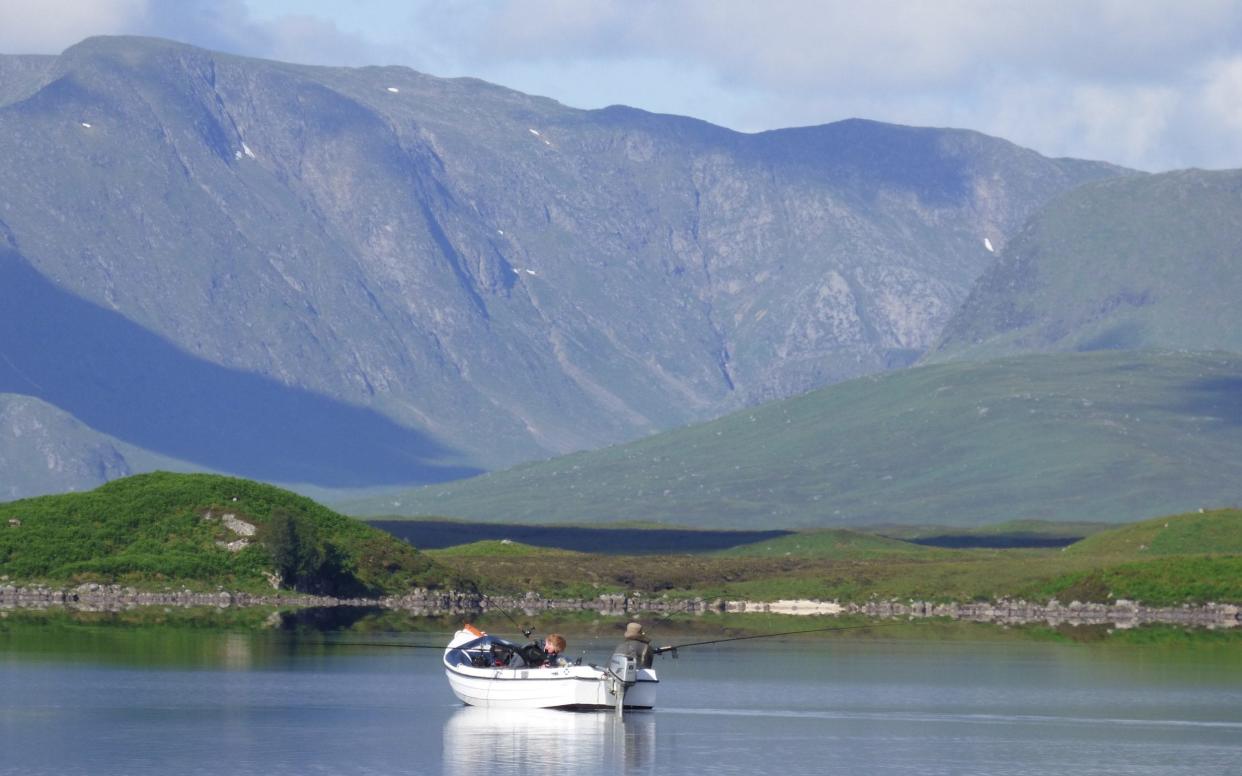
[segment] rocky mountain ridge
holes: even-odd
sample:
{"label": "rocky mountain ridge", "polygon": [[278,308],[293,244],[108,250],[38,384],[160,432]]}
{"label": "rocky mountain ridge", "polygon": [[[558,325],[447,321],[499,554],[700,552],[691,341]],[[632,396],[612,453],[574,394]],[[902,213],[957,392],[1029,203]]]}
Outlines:
{"label": "rocky mountain ridge", "polygon": [[91,38],[54,58],[0,57],[0,324],[9,334],[0,363],[0,391],[37,397],[104,434],[158,456],[271,481],[341,487],[411,484],[620,441],[911,362],[925,352],[992,258],[982,241],[999,248],[1043,202],[1084,182],[1125,172],[1101,163],[1051,159],[975,132],[903,127],[860,121],[744,135],[698,121],[617,107],[587,112],[470,79],[439,79],[402,68],[316,68],[241,58],[148,38]]}

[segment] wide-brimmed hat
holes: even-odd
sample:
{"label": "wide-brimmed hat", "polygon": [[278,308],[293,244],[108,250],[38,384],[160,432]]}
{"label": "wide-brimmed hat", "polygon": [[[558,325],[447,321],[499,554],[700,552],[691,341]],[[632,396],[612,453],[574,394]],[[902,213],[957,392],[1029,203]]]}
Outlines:
{"label": "wide-brimmed hat", "polygon": [[631,622],[626,625],[625,638],[630,639],[646,638],[646,635],[640,622]]}

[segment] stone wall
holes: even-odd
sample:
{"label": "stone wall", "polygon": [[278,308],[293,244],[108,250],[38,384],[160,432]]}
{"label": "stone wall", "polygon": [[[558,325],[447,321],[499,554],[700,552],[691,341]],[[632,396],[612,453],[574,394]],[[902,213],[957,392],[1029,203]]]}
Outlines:
{"label": "stone wall", "polygon": [[522,596],[490,597],[468,592],[416,589],[405,595],[371,599],[347,599],[291,593],[258,594],[223,591],[206,592],[189,590],[143,591],[115,585],[86,584],[69,589],[30,586],[0,585],[0,610],[60,607],[85,611],[116,611],[144,606],[183,607],[311,607],[366,606],[406,611],[415,614],[468,614],[504,611],[529,615],[562,611],[589,611],[608,616],[716,612],[809,615],[860,615],[880,619],[903,618],[909,619],[938,618],[1005,624],[1046,623],[1052,625],[1111,625],[1123,629],[1153,622],[1198,627],[1236,627],[1242,624],[1242,606],[1210,603],[1203,606],[1151,607],[1122,599],[1111,604],[1010,601],[959,603],[876,601],[861,603],[807,600],[764,602],[655,598],[638,595],[604,595],[590,599],[549,599],[532,592]]}

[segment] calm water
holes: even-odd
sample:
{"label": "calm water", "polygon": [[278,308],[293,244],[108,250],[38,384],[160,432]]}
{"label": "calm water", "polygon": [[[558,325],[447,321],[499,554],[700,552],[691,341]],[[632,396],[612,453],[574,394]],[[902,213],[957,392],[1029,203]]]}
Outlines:
{"label": "calm water", "polygon": [[[617,722],[608,713],[500,712],[461,707],[451,695],[434,651],[324,647],[287,635],[145,630],[0,628],[0,774],[557,774],[1009,774],[1242,774],[1242,655],[1236,647],[1166,649],[1045,644],[755,641],[683,652],[680,660],[662,659],[659,709]],[[611,644],[581,643],[592,657],[604,658]]]}

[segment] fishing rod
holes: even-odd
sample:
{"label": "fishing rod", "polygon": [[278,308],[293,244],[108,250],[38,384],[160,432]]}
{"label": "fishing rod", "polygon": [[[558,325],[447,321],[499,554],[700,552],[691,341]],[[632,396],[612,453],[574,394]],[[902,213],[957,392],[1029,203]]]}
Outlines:
{"label": "fishing rod", "polygon": [[[513,624],[522,632],[524,637],[528,639],[532,636],[533,630],[529,625],[529,623],[525,626],[520,625],[516,620],[505,608],[497,606],[496,610],[500,612]],[[490,602],[490,596],[484,596],[488,598]]]}
{"label": "fishing rod", "polygon": [[889,627],[907,624],[903,622],[892,622],[850,626],[836,626],[820,628],[797,630],[775,633],[733,637],[659,647],[652,650],[652,654],[660,654],[668,652],[676,653],[680,648],[709,645],[736,641],[775,637],[799,634]]}
{"label": "fishing rod", "polygon": [[327,646],[351,646],[374,647],[408,648],[419,649],[435,649],[443,652],[447,648],[442,645],[428,645],[397,643],[365,642],[354,642],[324,641],[323,644]]}

